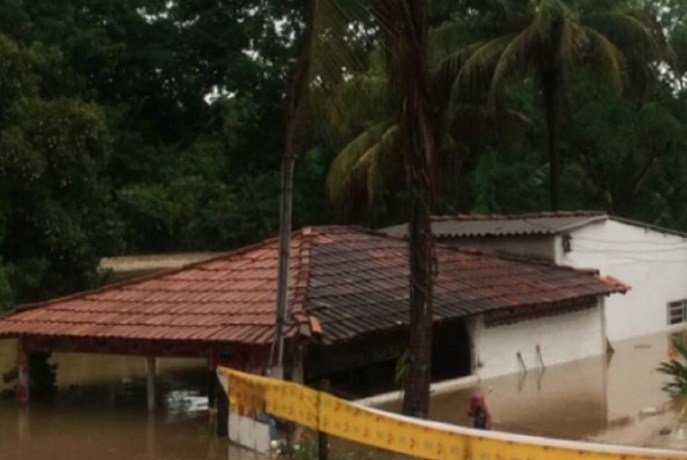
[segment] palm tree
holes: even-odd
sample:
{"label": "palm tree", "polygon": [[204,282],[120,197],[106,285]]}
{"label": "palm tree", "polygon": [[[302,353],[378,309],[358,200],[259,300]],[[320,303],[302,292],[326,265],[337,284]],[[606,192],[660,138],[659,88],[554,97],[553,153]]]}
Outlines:
{"label": "palm tree", "polygon": [[[404,127],[398,118],[398,107],[388,95],[394,92],[391,64],[380,59],[382,53],[375,51],[369,58],[369,69],[336,86],[323,111],[339,149],[327,175],[327,189],[330,199],[344,215],[353,214],[353,208],[366,204],[371,211],[377,204],[384,203],[384,195],[394,186],[400,186],[406,176],[404,168]],[[437,145],[435,162],[443,164],[436,172],[436,198],[447,202],[456,201],[454,189],[466,157],[480,155],[486,145],[526,146],[529,150],[531,144],[532,122],[520,112],[502,106],[490,111],[480,98],[450,104],[447,95],[462,65],[459,55],[467,59],[469,49],[463,48],[465,37],[460,35],[461,40],[455,40],[455,23],[441,22],[435,19],[436,26],[429,30],[428,39],[429,82],[437,130]],[[489,4],[498,4],[503,0],[480,0]],[[447,163],[459,168],[447,168]]]}
{"label": "palm tree", "polygon": [[427,64],[428,0],[378,0],[377,13],[382,23],[389,57],[389,65],[400,99],[398,114],[398,124],[403,127],[405,152],[405,167],[408,177],[410,200],[409,240],[410,288],[410,330],[407,373],[404,387],[403,412],[408,415],[426,418],[429,408],[429,389],[431,381],[431,355],[433,308],[432,296],[435,259],[430,219],[434,178],[434,165],[437,147]]}
{"label": "palm tree", "polygon": [[670,376],[672,380],[664,385],[663,390],[674,395],[687,395],[687,365],[684,363],[687,362],[687,344],[677,335],[672,338],[672,349],[675,350],[676,355],[680,357],[680,360],[672,358],[669,361],[661,362],[657,370],[662,373]]}
{"label": "palm tree", "polygon": [[[596,72],[600,79],[619,93],[629,82],[635,94],[645,89],[666,44],[654,14],[634,8],[635,2],[631,0],[524,0],[508,2],[499,13],[491,16],[493,20],[488,29],[493,36],[468,43],[446,58],[441,66],[454,76],[450,100],[453,105],[473,99],[476,94],[487,94],[488,105],[493,108],[503,104],[503,91],[508,81],[533,76],[541,91],[547,130],[547,147],[549,162],[550,206],[553,211],[560,208],[560,173],[559,132],[561,125],[561,114],[568,75],[576,66],[586,66]],[[471,23],[457,22],[445,25],[444,34],[471,37],[479,33],[465,33],[465,27],[484,28],[484,21]]]}
{"label": "palm tree", "polygon": [[[407,381],[403,407],[405,413],[423,417],[427,415],[429,403],[430,365],[431,354],[433,241],[430,225],[432,171],[436,147],[426,64],[427,0],[376,0],[373,8],[379,29],[383,31],[390,68],[397,77],[396,81],[400,102],[397,113],[398,124],[404,128],[404,140],[411,198],[409,248],[410,270],[410,337]],[[280,370],[283,357],[283,325],[287,306],[289,243],[293,167],[299,141],[304,131],[307,110],[310,103],[309,97],[314,88],[326,86],[330,81],[345,80],[354,69],[348,62],[356,63],[350,54],[350,34],[347,28],[352,21],[364,23],[369,16],[368,4],[363,0],[314,0],[309,7],[301,44],[301,52],[297,61],[288,96],[286,138],[282,169],[282,181],[278,309],[273,361]]]}
{"label": "palm tree", "polygon": [[[369,212],[387,203],[387,195],[403,184],[405,176],[404,165],[403,127],[397,120],[394,110],[383,96],[388,89],[386,80],[373,71],[346,82],[335,93],[335,99],[339,99],[337,106],[346,104],[340,100],[354,99],[357,109],[343,118],[334,104],[329,106],[329,124],[337,133],[331,137],[338,137],[341,147],[331,164],[327,177],[327,191],[330,199],[344,216],[354,214],[358,207],[366,206]],[[453,212],[455,208],[453,204],[462,198],[456,196],[456,182],[460,182],[468,158],[477,158],[490,146],[502,146],[514,151],[531,150],[533,125],[525,115],[515,110],[499,107],[493,112],[480,103],[467,102],[451,106],[435,104],[438,143],[435,162],[442,165],[436,172],[436,205]],[[437,75],[431,73],[433,89],[432,99],[440,102],[442,91],[436,81]]]}

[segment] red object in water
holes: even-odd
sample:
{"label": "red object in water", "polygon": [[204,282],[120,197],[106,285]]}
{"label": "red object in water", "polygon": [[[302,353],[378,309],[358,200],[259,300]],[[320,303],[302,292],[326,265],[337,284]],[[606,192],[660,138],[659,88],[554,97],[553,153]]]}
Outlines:
{"label": "red object in water", "polygon": [[491,417],[483,394],[476,394],[471,396],[470,401],[470,408],[468,414],[473,420],[473,428],[490,429]]}

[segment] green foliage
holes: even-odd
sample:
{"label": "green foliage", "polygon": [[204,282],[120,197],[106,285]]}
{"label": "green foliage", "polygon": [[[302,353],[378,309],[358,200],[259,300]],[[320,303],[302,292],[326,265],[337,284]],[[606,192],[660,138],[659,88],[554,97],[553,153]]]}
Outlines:
{"label": "green foliage", "polygon": [[12,287],[10,275],[8,267],[3,264],[0,259],[0,314],[8,310],[13,306],[14,302],[14,291]]}
{"label": "green foliage", "polygon": [[397,360],[394,367],[394,383],[398,385],[402,388],[405,387],[405,383],[409,364],[409,355],[408,350],[405,350],[401,356]]}
{"label": "green foliage", "polygon": [[[154,0],[56,0],[48,2],[4,1],[0,11],[0,308],[88,287],[100,281],[96,269],[100,256],[135,253],[231,249],[273,235],[277,232],[280,154],[283,144],[286,75],[296,51],[292,38],[302,26],[303,2],[296,0],[216,0],[181,2]],[[432,92],[439,143],[435,213],[537,211],[545,207],[547,178],[546,125],[541,106],[540,55],[551,55],[566,72],[560,99],[563,203],[570,208],[599,208],[652,223],[687,229],[687,102],[685,89],[687,62],[687,8],[682,1],[613,0],[600,3],[589,0],[487,1],[431,1],[429,54]],[[398,100],[380,41],[368,0],[320,2],[311,79],[313,96],[300,125],[294,203],[294,227],[340,220],[382,225],[405,219],[404,143],[397,119]]]}
{"label": "green foliage", "polygon": [[687,344],[682,340],[675,336],[672,341],[673,349],[680,355],[680,360],[672,359],[666,362],[662,362],[656,370],[671,377],[672,381],[665,384],[663,390],[672,394],[687,395],[687,365],[684,364],[687,362]]}
{"label": "green foliage", "polygon": [[58,97],[46,98],[40,92],[41,78],[34,70],[44,58],[37,49],[29,49],[5,36],[0,36],[0,54],[5,64],[0,71],[0,96],[3,108],[0,124],[0,243],[4,264],[0,264],[1,277],[0,302],[5,309],[14,301],[23,301],[64,293],[89,286],[94,279],[97,262],[97,250],[118,239],[118,235],[110,234],[107,241],[102,240],[101,222],[93,217],[104,214],[109,192],[102,184],[100,177],[108,156],[109,138],[102,111],[98,107],[75,98]]}
{"label": "green foliage", "polygon": [[[552,72],[560,76],[558,93],[550,101],[562,128],[556,142],[563,164],[561,186],[565,208],[602,208],[618,214],[681,228],[684,220],[675,200],[684,191],[683,138],[685,131],[683,81],[675,57],[682,55],[678,46],[674,53],[669,45],[679,42],[682,31],[676,18],[686,14],[685,8],[672,4],[669,9],[638,1],[591,2],[579,0],[545,0],[534,2],[478,2],[468,1],[433,3],[429,56],[432,67],[432,84],[441,142],[434,213],[537,211],[546,208],[549,163],[548,126],[539,108],[544,95],[542,79]],[[394,108],[373,101],[363,124],[359,112],[364,100],[377,101],[375,96],[348,82],[336,94],[356,93],[350,122],[333,116],[334,132],[349,132],[348,141],[331,147],[337,154],[328,175],[328,190],[335,206],[351,219],[361,219],[359,209],[367,208],[365,221],[381,223],[403,219],[397,212],[405,205],[400,154],[403,144],[381,149],[379,127],[391,123]],[[377,179],[367,159],[387,150],[391,150]],[[381,74],[371,64],[362,77]]]}

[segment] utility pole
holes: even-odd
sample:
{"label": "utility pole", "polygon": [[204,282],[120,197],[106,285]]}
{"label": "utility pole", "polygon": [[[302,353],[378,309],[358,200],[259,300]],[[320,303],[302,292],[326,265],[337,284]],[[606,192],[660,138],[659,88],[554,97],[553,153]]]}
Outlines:
{"label": "utility pole", "polygon": [[314,8],[315,2],[311,0],[306,3],[306,19],[301,39],[299,54],[289,87],[289,92],[287,96],[288,103],[286,113],[286,131],[281,176],[280,216],[277,301],[274,341],[271,349],[270,363],[273,377],[284,379],[284,333],[286,318],[289,309],[288,300],[288,287],[292,218],[293,184],[294,168],[300,136],[308,94],[308,89],[313,29]]}

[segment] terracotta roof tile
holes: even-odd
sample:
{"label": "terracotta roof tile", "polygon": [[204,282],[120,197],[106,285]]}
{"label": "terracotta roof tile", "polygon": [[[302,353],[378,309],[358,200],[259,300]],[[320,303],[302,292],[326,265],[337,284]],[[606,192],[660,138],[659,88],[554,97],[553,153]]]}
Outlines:
{"label": "terracotta roof tile", "polygon": [[[44,336],[162,340],[180,340],[266,344],[272,341],[276,293],[278,242],[273,239],[177,270],[20,308],[0,320],[0,337],[19,336]],[[290,288],[291,313],[286,326],[287,337],[315,335],[326,343],[348,340],[360,334],[397,327],[408,323],[408,283],[407,244],[404,240],[350,227],[314,227],[293,234]],[[490,256],[437,244],[438,271],[434,303],[437,320],[460,317],[508,308],[557,306],[572,300],[625,291],[628,287],[617,280],[600,279],[595,275],[536,261]]]}

